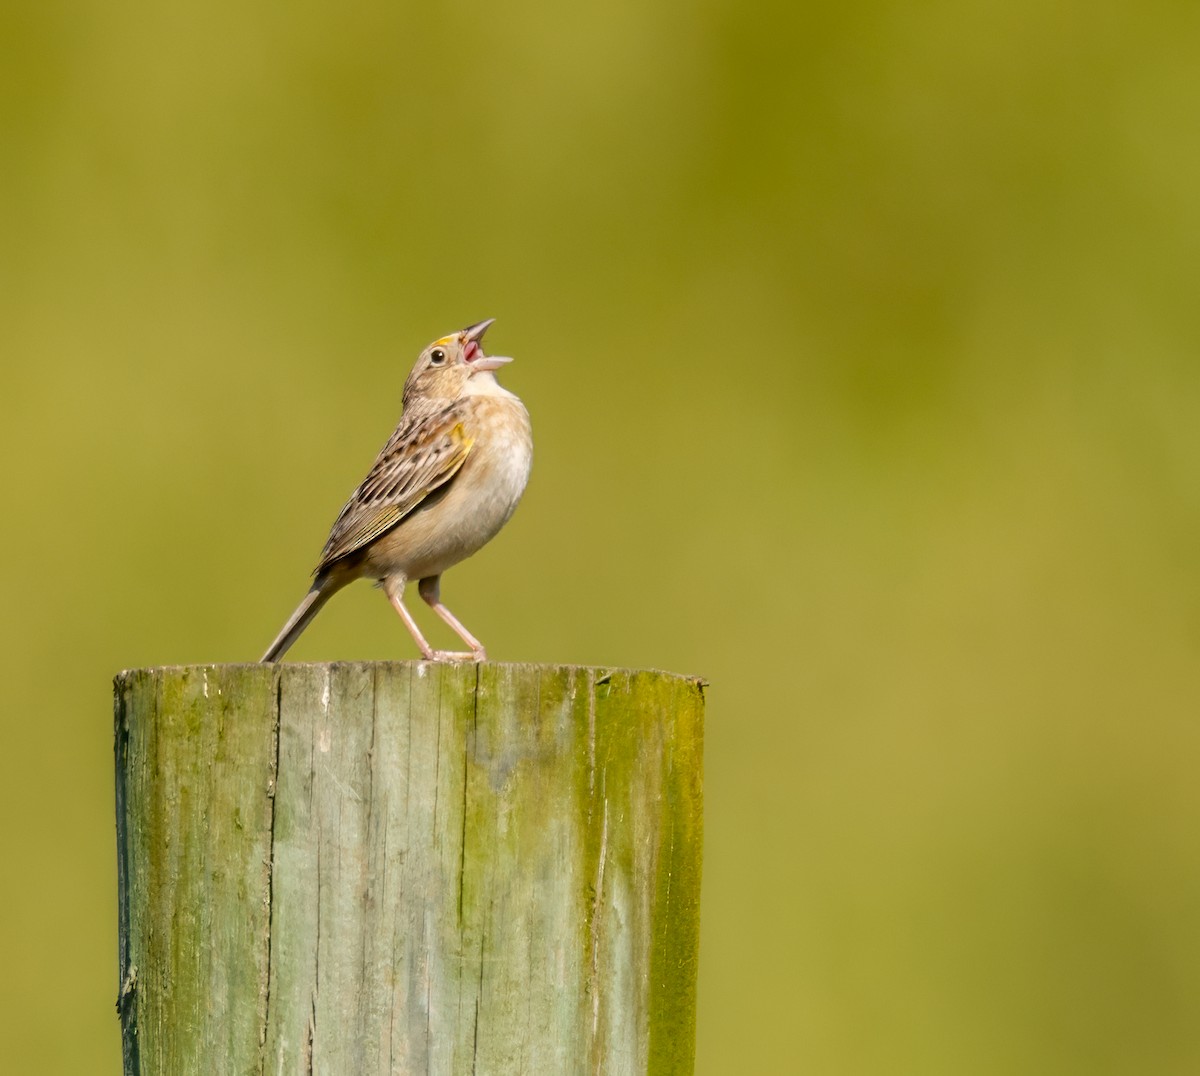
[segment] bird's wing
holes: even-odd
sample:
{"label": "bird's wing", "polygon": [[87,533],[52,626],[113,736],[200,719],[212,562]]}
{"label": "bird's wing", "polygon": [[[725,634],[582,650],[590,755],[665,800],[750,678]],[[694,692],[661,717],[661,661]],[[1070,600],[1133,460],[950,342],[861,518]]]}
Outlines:
{"label": "bird's wing", "polygon": [[401,425],[378,456],[367,476],[343,508],[333,526],[316,570],[317,574],[335,561],[362,548],[399,523],[431,493],[451,480],[464,463],[474,442],[464,428],[465,407],[457,403],[439,412]]}

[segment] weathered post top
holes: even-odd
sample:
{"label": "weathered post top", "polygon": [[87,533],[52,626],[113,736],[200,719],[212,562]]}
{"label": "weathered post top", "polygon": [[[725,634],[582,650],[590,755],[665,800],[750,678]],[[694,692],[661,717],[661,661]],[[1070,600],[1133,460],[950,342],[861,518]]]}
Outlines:
{"label": "weathered post top", "polygon": [[126,671],[115,679],[115,704],[122,1031],[126,1074],[247,1073],[683,1073],[692,1071],[700,887],[703,693],[701,681],[662,672],[565,666],[409,662],[195,666]]}

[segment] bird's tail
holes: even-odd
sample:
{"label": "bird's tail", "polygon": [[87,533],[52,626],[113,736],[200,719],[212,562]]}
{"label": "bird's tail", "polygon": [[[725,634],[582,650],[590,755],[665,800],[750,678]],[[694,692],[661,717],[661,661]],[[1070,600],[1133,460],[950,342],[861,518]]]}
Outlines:
{"label": "bird's tail", "polygon": [[261,660],[262,663],[278,661],[293,644],[324,605],[341,587],[327,577],[315,580],[313,585],[286,623]]}

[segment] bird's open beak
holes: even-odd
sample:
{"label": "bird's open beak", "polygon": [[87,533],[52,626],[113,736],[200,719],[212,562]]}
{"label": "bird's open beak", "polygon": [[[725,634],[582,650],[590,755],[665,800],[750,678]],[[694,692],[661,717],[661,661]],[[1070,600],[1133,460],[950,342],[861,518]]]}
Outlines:
{"label": "bird's open beak", "polygon": [[467,341],[478,343],[482,338],[490,326],[495,322],[495,318],[489,318],[470,326],[462,331]]}
{"label": "bird's open beak", "polygon": [[461,332],[464,339],[464,358],[475,371],[492,371],[513,360],[509,357],[495,356],[485,356],[480,341],[487,330],[494,322],[495,318],[490,318],[470,326]]}

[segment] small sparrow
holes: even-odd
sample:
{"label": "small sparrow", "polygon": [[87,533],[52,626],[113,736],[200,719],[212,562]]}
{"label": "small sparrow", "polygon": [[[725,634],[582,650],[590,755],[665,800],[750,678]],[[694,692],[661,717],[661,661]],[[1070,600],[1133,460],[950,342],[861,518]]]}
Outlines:
{"label": "small sparrow", "polygon": [[[360,576],[377,580],[427,660],[486,660],[485,648],[440,601],[440,574],[480,550],[510,518],[526,486],[531,466],[532,444],[529,416],[521,400],[498,384],[493,372],[511,358],[485,355],[480,342],[492,318],[435,341],[422,352],[404,385],[402,419],[365,478],[337,517],[316,568],[312,587],[261,660],[266,663],[280,659],[333,594]],[[432,650],[403,601],[405,584],[418,579],[420,596],[467,643],[469,653]]]}

